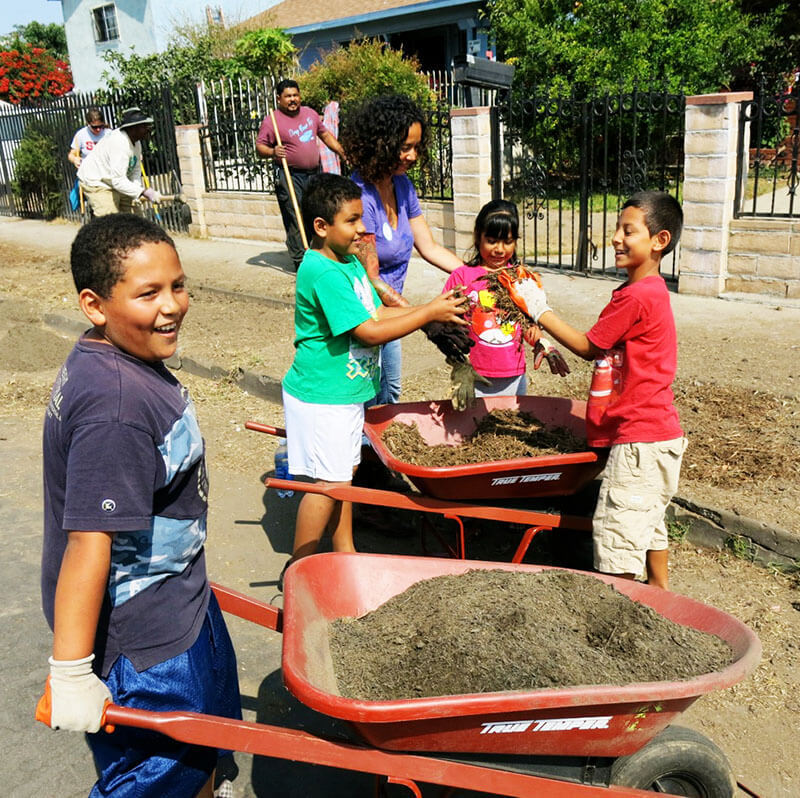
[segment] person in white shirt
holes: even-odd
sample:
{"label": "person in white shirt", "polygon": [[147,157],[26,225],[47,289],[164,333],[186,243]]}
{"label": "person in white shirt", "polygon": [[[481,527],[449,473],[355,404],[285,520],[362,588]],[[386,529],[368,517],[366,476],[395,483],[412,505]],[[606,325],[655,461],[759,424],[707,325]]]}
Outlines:
{"label": "person in white shirt", "polygon": [[78,170],[78,176],[84,195],[96,217],[113,213],[132,212],[134,200],[142,198],[154,203],[161,201],[161,195],[153,188],[143,188],[141,166],[142,156],[141,141],[147,138],[152,130],[153,120],[138,108],[130,108],[124,111],[119,126],[104,137],[93,150],[91,156],[83,160]]}
{"label": "person in white shirt", "polygon": [[80,167],[82,160],[89,154],[105,135],[108,131],[101,109],[95,106],[87,108],[86,117],[86,125],[76,132],[71,143],[68,159],[74,165],[76,169]]}

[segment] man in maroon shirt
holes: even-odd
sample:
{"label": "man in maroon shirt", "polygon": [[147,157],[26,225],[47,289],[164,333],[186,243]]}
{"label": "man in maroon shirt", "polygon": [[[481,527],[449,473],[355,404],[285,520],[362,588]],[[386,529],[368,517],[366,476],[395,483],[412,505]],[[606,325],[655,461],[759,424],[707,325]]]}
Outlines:
{"label": "man in maroon shirt", "polygon": [[276,85],[277,106],[275,112],[275,118],[281,143],[277,139],[271,118],[265,117],[260,128],[256,144],[257,154],[261,157],[274,159],[276,166],[276,194],[287,236],[286,243],[296,271],[304,254],[304,248],[293,206],[285,172],[282,168],[277,168],[279,160],[286,158],[299,209],[304,191],[311,176],[319,171],[319,152],[317,142],[317,137],[342,158],[344,153],[337,139],[323,126],[320,116],[311,108],[302,105],[298,84],[294,80],[286,79]]}

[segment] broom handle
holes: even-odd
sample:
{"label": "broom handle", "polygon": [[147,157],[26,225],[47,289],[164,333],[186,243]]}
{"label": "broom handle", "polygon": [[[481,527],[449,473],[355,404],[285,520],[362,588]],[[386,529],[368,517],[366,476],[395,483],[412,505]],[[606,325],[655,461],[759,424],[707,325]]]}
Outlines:
{"label": "broom handle", "polygon": [[[295,192],[291,175],[288,163],[284,156],[281,159],[294,211],[301,237],[304,248],[308,249],[308,242]],[[276,140],[278,146],[282,146],[281,140],[273,108],[269,112]]]}

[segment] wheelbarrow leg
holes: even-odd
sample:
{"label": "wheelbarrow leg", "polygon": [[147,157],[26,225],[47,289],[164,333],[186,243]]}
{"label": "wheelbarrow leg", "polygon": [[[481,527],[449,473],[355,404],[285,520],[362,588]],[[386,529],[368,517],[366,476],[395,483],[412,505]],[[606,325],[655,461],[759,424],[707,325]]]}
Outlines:
{"label": "wheelbarrow leg", "polygon": [[539,532],[552,529],[552,527],[542,526],[535,526],[526,529],[512,558],[511,562],[516,564],[521,563],[533,539]]}

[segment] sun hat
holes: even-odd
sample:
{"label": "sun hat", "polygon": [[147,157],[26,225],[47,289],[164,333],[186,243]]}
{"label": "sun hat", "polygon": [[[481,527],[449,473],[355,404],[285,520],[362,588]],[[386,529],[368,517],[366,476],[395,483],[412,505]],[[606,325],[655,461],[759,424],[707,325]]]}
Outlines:
{"label": "sun hat", "polygon": [[120,124],[118,125],[118,129],[144,124],[153,124],[154,120],[141,111],[141,109],[137,107],[133,107],[125,110],[123,112]]}

